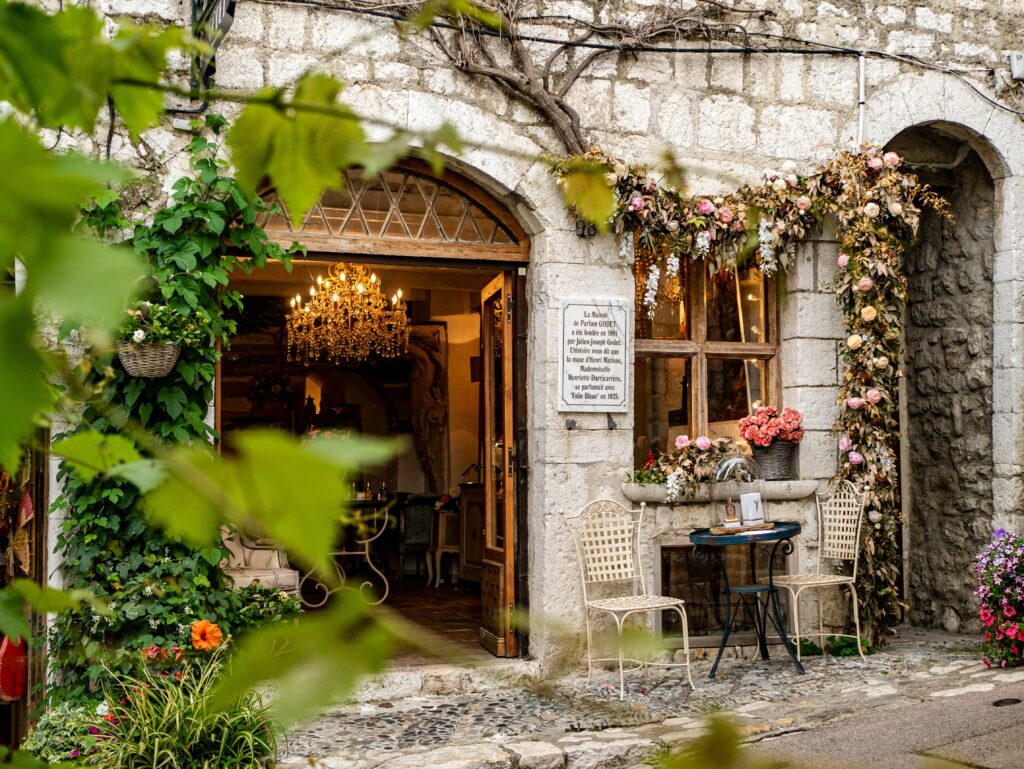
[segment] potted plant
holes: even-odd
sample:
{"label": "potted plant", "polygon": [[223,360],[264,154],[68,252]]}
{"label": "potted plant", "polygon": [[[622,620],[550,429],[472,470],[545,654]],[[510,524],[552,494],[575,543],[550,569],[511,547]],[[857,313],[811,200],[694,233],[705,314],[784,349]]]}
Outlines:
{"label": "potted plant", "polygon": [[1021,665],[1024,660],[1024,535],[1011,533],[998,528],[992,541],[978,556],[975,571],[979,582],[974,594],[979,602],[979,618],[984,629],[983,661],[986,666],[1008,667]]}
{"label": "potted plant", "polygon": [[758,407],[753,414],[738,421],[739,434],[751,447],[752,453],[766,480],[786,480],[792,477],[792,458],[795,447],[803,438],[802,417],[799,411],[791,408],[784,408],[780,414],[773,406]]}
{"label": "potted plant", "polygon": [[653,452],[649,452],[646,464],[632,473],[627,479],[627,484],[650,485],[656,484],[664,487],[664,498],[655,500],[671,503],[684,499],[696,499],[702,483],[707,482],[720,460],[731,454],[742,454],[743,446],[728,438],[700,436],[691,440],[686,434],[676,437],[673,452],[656,457]]}
{"label": "potted plant", "polygon": [[117,347],[119,358],[127,373],[135,377],[152,378],[166,376],[174,367],[180,353],[181,346],[199,346],[210,338],[209,322],[205,315],[198,311],[186,316],[167,305],[145,301],[140,301],[126,311],[120,330],[121,338]]}

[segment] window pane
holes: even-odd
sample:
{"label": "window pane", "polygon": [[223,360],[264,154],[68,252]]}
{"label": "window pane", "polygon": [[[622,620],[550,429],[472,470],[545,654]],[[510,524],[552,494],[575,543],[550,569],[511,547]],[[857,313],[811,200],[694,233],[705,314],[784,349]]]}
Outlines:
{"label": "window pane", "polygon": [[677,275],[667,277],[664,262],[660,268],[660,278],[658,287],[657,304],[653,318],[648,316],[648,309],[643,303],[650,262],[640,259],[634,271],[636,283],[636,338],[647,339],[688,339],[690,318],[688,310],[687,291],[690,264],[685,259],[680,262]]}
{"label": "window pane", "polygon": [[724,270],[706,277],[707,325],[707,337],[709,341],[766,342],[765,323],[764,278],[762,273],[754,267],[730,274]]}
{"label": "window pane", "polygon": [[689,405],[690,401],[691,371],[690,360],[685,358],[641,358],[636,359],[635,372],[635,465],[641,468],[646,461],[648,451],[664,452],[673,445],[676,437],[682,434],[693,434]]}
{"label": "window pane", "polygon": [[756,406],[763,405],[767,386],[766,379],[767,367],[763,360],[718,359],[707,358],[708,386],[708,409],[709,433],[716,436],[738,437],[736,422],[741,418],[751,413]]}

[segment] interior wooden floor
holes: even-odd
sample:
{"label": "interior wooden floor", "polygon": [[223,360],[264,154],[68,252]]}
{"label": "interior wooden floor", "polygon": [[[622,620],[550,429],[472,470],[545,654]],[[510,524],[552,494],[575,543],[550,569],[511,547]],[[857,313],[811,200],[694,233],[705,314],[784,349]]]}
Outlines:
{"label": "interior wooden floor", "polygon": [[[479,592],[472,587],[456,588],[444,585],[438,588],[428,587],[422,580],[407,576],[404,580],[392,582],[386,605],[404,618],[423,629],[427,648],[440,650],[444,646],[443,656],[453,656],[461,660],[468,658],[492,658],[479,644],[479,633],[481,609]],[[427,653],[417,644],[398,651],[394,663],[402,666],[434,664],[450,661]]]}

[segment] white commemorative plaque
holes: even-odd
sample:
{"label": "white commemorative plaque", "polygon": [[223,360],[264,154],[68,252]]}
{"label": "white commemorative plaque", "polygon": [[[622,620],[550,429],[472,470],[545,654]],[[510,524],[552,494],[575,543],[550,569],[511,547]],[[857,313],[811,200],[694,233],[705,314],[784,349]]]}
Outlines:
{"label": "white commemorative plaque", "polygon": [[628,412],[630,343],[632,336],[630,322],[630,302],[622,299],[568,298],[560,300],[559,314],[560,338],[558,412]]}

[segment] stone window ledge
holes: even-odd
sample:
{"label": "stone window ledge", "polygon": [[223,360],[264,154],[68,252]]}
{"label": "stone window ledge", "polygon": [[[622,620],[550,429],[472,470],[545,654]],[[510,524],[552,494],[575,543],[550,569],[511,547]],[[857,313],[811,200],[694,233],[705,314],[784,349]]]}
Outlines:
{"label": "stone window ledge", "polygon": [[[678,505],[706,503],[710,501],[710,488],[706,483],[699,486],[695,497],[688,499],[680,499],[670,503],[666,502],[666,487],[662,484],[650,484],[622,483],[621,489],[624,496],[633,503],[645,502],[649,504]],[[764,481],[764,498],[769,501],[789,501],[803,499],[812,495],[818,490],[818,480],[786,480],[784,481]]]}

